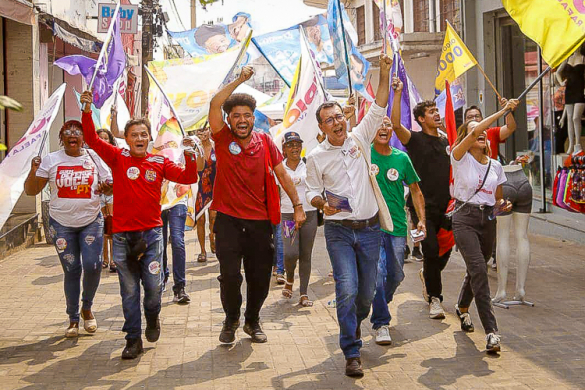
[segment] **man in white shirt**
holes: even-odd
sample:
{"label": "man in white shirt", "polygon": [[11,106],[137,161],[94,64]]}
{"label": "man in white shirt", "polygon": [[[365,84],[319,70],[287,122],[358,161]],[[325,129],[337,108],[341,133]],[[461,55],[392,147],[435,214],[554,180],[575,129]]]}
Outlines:
{"label": "man in white shirt", "polygon": [[[316,112],[320,130],[326,135],[326,139],[309,154],[307,161],[306,198],[314,206],[324,211],[325,217],[325,238],[336,284],[337,315],[340,326],[340,345],[346,359],[346,375],[359,377],[363,376],[360,357],[360,349],[362,345],[360,324],[368,315],[375,292],[381,235],[376,198],[370,182],[368,166],[362,154],[370,161],[370,146],[385,116],[389,90],[389,76],[392,60],[383,53],[380,57],[380,77],[375,102],[359,125],[352,130],[352,137],[348,136],[347,127],[341,106],[335,102],[324,102]],[[333,207],[333,198],[337,200],[337,208]],[[322,194],[325,190],[327,199],[323,199]],[[361,144],[361,151],[355,139]]]}

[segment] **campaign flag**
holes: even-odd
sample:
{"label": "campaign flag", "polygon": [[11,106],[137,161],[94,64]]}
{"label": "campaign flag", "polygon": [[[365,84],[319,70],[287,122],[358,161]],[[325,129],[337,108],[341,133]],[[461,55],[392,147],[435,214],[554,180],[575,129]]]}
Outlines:
{"label": "campaign flag", "polygon": [[301,34],[301,58],[290,91],[289,98],[283,120],[280,126],[271,129],[271,133],[277,147],[281,148],[283,138],[285,133],[289,131],[294,131],[298,133],[303,141],[303,148],[302,155],[307,155],[312,149],[318,145],[317,137],[319,130],[316,114],[317,109],[326,99],[325,92],[322,87],[323,83],[320,72],[319,64],[314,60],[314,55],[310,50],[308,43],[303,34]]}
{"label": "campaign flag", "polygon": [[[386,22],[386,35],[390,38],[387,42],[390,47],[387,48],[387,53],[394,52],[399,46],[398,41],[403,29],[403,19],[400,4],[398,0],[373,0],[379,9],[380,23],[380,30],[384,35],[384,19]],[[390,46],[394,43],[396,46]]]}
{"label": "campaign flag", "polygon": [[445,86],[445,81],[452,82],[478,63],[452,26],[448,22],[446,31],[435,82],[435,96],[438,96]]}
{"label": "campaign flag", "polygon": [[116,81],[122,74],[126,65],[126,59],[121,38],[119,26],[120,20],[119,13],[116,18],[113,18],[113,28],[104,41],[104,45],[98,61],[81,55],[72,55],[61,58],[55,61],[54,65],[58,66],[71,75],[81,74],[89,86],[90,85],[97,66],[98,67],[93,86],[93,101],[96,108],[101,108],[107,99],[113,94]]}
{"label": "campaign flag", "polygon": [[276,124],[274,120],[273,120],[257,109],[256,109],[254,113],[255,119],[254,126],[255,130],[260,131],[267,133],[269,132],[270,128],[274,126]]}
{"label": "campaign flag", "polygon": [[[462,79],[458,78],[450,84],[450,93],[452,97],[452,102],[453,110],[457,110],[462,107],[464,107],[466,102],[465,95],[463,87]],[[440,113],[441,117],[445,118],[445,110],[447,99],[447,94],[445,88],[438,97],[435,98],[435,102]]]}
{"label": "campaign flag", "polygon": [[450,86],[447,80],[445,89],[446,93],[445,117],[445,126],[448,139],[450,145],[452,148],[457,138],[457,132],[455,116],[453,103],[451,95],[451,91]]}
{"label": "campaign flag", "polygon": [[[361,121],[368,111],[372,103],[367,100],[368,99],[363,99],[360,105],[358,112],[358,123]],[[371,80],[369,80],[367,85],[366,90],[371,96],[374,96],[374,91],[371,84]]]}
{"label": "campaign flag", "polygon": [[502,0],[505,9],[518,24],[522,32],[541,47],[544,60],[554,69],[566,59],[580,46],[585,43],[585,3],[581,0],[568,1],[552,0]]}
{"label": "campaign flag", "polygon": [[[92,118],[93,122],[96,129],[97,129],[101,128],[100,111],[98,108],[97,109],[93,103],[91,104]],[[81,102],[80,97],[81,99],[81,95],[73,86],[73,89],[80,111],[83,111],[83,105]]]}
{"label": "campaign flag", "polygon": [[[190,58],[182,58],[160,61],[152,61],[148,63],[148,68],[159,82],[169,98],[185,128],[189,128],[195,125],[207,116],[210,100],[237,63],[241,51],[245,51],[250,40],[246,40],[241,47],[234,47],[220,54]],[[156,90],[150,89],[149,94],[149,106],[155,106]],[[164,110],[164,101],[159,100],[158,109]]]}
{"label": "campaign flag", "polygon": [[24,183],[29,173],[32,159],[43,151],[40,150],[44,138],[48,137],[48,132],[58,112],[66,88],[66,84],[62,84],[49,98],[45,103],[25,133],[20,139],[10,150],[0,164],[0,203],[2,206],[0,209],[0,228],[5,224],[24,189]]}

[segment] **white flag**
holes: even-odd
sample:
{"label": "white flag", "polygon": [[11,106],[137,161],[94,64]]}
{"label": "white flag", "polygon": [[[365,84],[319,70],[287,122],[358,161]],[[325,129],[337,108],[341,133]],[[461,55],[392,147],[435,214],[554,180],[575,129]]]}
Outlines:
{"label": "white flag", "polygon": [[2,227],[10,215],[16,203],[20,197],[24,189],[24,183],[29,172],[32,159],[39,154],[42,141],[48,132],[57,114],[67,85],[64,83],[56,90],[46,102],[26,132],[22,137],[11,149],[4,159],[0,164],[0,203],[2,206],[0,209],[0,228]]}

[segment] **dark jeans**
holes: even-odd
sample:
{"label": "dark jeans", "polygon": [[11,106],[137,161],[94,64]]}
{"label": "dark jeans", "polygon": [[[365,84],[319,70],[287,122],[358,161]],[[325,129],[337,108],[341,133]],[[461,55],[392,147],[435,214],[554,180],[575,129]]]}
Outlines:
{"label": "dark jeans", "polygon": [[405,276],[403,269],[404,265],[404,252],[406,245],[407,237],[402,237],[394,236],[382,231],[382,244],[380,247],[380,257],[378,267],[378,271],[376,291],[372,304],[372,310],[371,321],[373,329],[377,330],[384,325],[389,325],[391,320],[391,315],[387,305],[393,300],[394,294]]}
{"label": "dark jeans", "polygon": [[226,316],[226,320],[231,322],[239,319],[242,302],[241,286],[243,279],[240,271],[243,258],[244,268],[247,286],[247,300],[245,314],[245,320],[249,323],[259,322],[259,312],[269,292],[274,249],[273,245],[272,226],[268,220],[247,220],[234,217],[218,212],[214,226],[214,232],[216,236],[216,252],[220,265],[220,273],[219,277],[221,302]]}
{"label": "dark jeans", "polygon": [[[82,310],[91,310],[93,300],[99,285],[101,274],[101,259],[103,243],[103,218],[101,212],[94,221],[85,226],[76,228],[60,225],[54,218],[49,218],[49,230],[58,254],[64,273],[64,289],[66,300],[66,312],[69,316],[71,322],[79,322],[79,303],[80,293],[82,304]],[[83,294],[80,290],[81,280],[83,287]]]}
{"label": "dark jeans", "polygon": [[[122,306],[125,320],[122,331],[127,333],[126,339],[135,339],[141,337],[140,282],[144,289],[144,314],[147,320],[158,318],[161,308],[161,303],[163,275],[161,271],[162,251],[162,227],[157,227],[141,232],[114,233],[113,238],[113,251],[114,261],[118,269]],[[146,242],[147,248],[140,260],[128,259],[127,254],[130,250],[128,239],[136,235],[141,235]]]}
{"label": "dark jeans", "polygon": [[333,270],[333,275],[335,282],[336,306],[337,315],[340,328],[340,346],[346,359],[360,356],[360,351],[363,340],[356,338],[356,332],[363,320],[368,316],[376,288],[377,270],[380,250],[381,234],[379,225],[355,230],[337,223],[326,220],[324,228],[327,249]]}
{"label": "dark jeans", "polygon": [[[439,244],[437,238],[437,233],[445,221],[445,217],[444,213],[436,209],[427,209],[425,210],[426,218],[426,225],[427,233],[426,238],[422,241],[423,263],[423,273],[425,280],[426,288],[429,298],[436,297],[443,301],[442,290],[441,272],[446,266],[450,257],[451,249],[441,256],[439,256]],[[411,216],[415,227],[418,223],[418,219],[415,210],[411,209]]]}
{"label": "dark jeans", "polygon": [[454,238],[466,264],[466,273],[458,300],[458,307],[469,308],[474,298],[480,319],[486,334],[497,331],[497,325],[490,296],[490,291],[487,270],[487,263],[491,255],[496,232],[496,220],[487,220],[492,211],[491,206],[481,210],[476,206],[466,205],[453,215],[453,226]]}
{"label": "dark jeans", "polygon": [[282,230],[281,223],[276,225],[272,225],[273,241],[274,250],[273,259],[273,264],[276,268],[276,273],[282,275],[283,275],[285,271],[284,266],[284,247]]}
{"label": "dark jeans", "polygon": [[173,275],[174,283],[173,290],[176,294],[180,289],[185,287],[186,259],[185,244],[184,237],[185,225],[187,214],[187,206],[183,204],[179,204],[167,210],[162,211],[161,216],[163,223],[163,263],[164,277],[169,278],[169,272],[167,254],[168,229],[170,229],[170,240],[172,249],[173,271]]}
{"label": "dark jeans", "polygon": [[[291,236],[290,238],[283,237],[284,249],[284,263],[288,281],[293,280],[297,261],[298,259],[299,267],[300,289],[300,295],[306,295],[310,278],[312,253],[315,238],[317,230],[317,211],[306,211],[306,221],[299,230],[294,238],[294,243]],[[292,221],[294,213],[282,213],[282,221]]]}

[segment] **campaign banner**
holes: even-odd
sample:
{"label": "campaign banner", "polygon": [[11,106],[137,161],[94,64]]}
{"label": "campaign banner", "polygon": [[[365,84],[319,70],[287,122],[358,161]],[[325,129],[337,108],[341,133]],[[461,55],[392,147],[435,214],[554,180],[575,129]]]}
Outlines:
{"label": "campaign banner", "polygon": [[0,228],[4,225],[21,195],[24,189],[24,183],[29,172],[32,159],[40,153],[40,148],[57,114],[67,85],[64,83],[51,95],[33,121],[26,132],[14,146],[10,150],[4,159],[0,164],[0,203],[2,206],[0,209]]}
{"label": "campaign banner", "polygon": [[435,82],[435,95],[438,96],[445,87],[445,81],[452,82],[477,64],[477,62],[473,55],[466,46],[453,27],[448,22],[446,31]]}
{"label": "campaign banner", "polygon": [[[465,106],[466,102],[462,79],[458,78],[453,81],[450,85],[450,92],[452,99],[453,110],[455,111],[464,106]],[[435,100],[435,102],[442,118],[446,117],[445,116],[445,110],[447,99],[446,88]]]}

